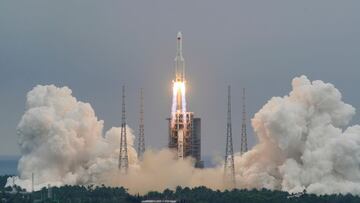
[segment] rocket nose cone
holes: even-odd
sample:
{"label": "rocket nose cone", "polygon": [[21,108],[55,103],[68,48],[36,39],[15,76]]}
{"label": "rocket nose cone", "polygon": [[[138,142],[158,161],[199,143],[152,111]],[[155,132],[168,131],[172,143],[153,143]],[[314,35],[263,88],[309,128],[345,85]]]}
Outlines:
{"label": "rocket nose cone", "polygon": [[182,34],[183,33],[179,32],[177,34],[177,39],[181,39],[182,38]]}

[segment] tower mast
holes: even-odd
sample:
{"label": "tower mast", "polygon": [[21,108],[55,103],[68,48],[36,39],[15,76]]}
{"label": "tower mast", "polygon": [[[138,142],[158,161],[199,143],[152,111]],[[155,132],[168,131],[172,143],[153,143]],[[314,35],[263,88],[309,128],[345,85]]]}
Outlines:
{"label": "tower mast", "polygon": [[138,149],[138,158],[141,159],[143,158],[143,155],[145,151],[145,146],[144,129],[144,115],[143,92],[143,88],[141,88],[140,91],[140,115],[139,126]]}
{"label": "tower mast", "polygon": [[247,143],[247,139],[246,122],[246,114],[245,97],[245,88],[243,88],[242,105],[242,121],[241,138],[241,150],[240,148],[241,155],[248,151]]}
{"label": "tower mast", "polygon": [[120,145],[119,164],[118,166],[119,170],[123,173],[127,173],[128,169],[128,160],[127,147],[126,128],[126,123],[125,104],[125,87],[123,84],[122,89],[122,119],[121,126]]}
{"label": "tower mast", "polygon": [[34,193],[34,173],[32,171],[32,193]]}
{"label": "tower mast", "polygon": [[232,133],[231,114],[231,90],[229,85],[228,87],[228,102],[227,121],[226,144],[225,164],[224,165],[224,178],[225,186],[229,188],[233,188],[236,187],[235,175],[234,156],[233,150]]}

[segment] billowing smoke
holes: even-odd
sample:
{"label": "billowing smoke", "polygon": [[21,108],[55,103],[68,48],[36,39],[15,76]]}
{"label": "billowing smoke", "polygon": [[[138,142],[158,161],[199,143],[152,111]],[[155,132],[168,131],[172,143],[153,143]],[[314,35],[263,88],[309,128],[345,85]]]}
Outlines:
{"label": "billowing smoke", "polygon": [[[127,134],[129,157],[129,174],[121,175],[117,169],[120,137],[120,128],[112,128],[103,135],[103,121],[99,121],[90,105],[76,100],[71,94],[71,90],[67,87],[59,88],[52,86],[37,86],[28,93],[26,111],[18,126],[19,143],[22,155],[18,168],[20,176],[16,178],[15,183],[30,190],[31,172],[35,172],[35,184],[37,189],[48,184],[54,185],[75,184],[103,184],[113,186],[125,186],[132,193],[143,193],[153,190],[161,191],[167,188],[173,188],[179,185],[192,187],[202,185],[215,189],[223,189],[223,167],[221,163],[215,168],[203,169],[195,169],[191,159],[178,160],[174,159],[174,154],[166,149],[155,151],[149,150],[145,152],[143,161],[138,161],[133,145],[134,136],[129,127]],[[242,156],[236,153],[235,160],[237,188],[264,188],[298,192],[305,190],[315,194],[334,193],[347,193],[360,194],[360,126],[346,127],[356,111],[353,107],[343,102],[339,91],[331,84],[320,81],[310,81],[304,76],[293,79],[291,92],[286,96],[273,98],[252,118],[252,124],[259,143],[251,150]],[[13,182],[9,179],[8,186]]]}
{"label": "billowing smoke", "polygon": [[[27,94],[26,111],[17,127],[20,148],[22,156],[18,164],[19,177],[15,177],[15,184],[31,191],[32,173],[34,174],[35,191],[49,184],[58,186],[68,184],[104,184],[114,186],[124,186],[134,193],[144,193],[151,190],[163,190],[169,187],[174,188],[178,185],[187,186],[206,185],[213,188],[221,188],[221,182],[220,177],[209,180],[206,176],[215,176],[222,172],[215,173],[210,170],[199,170],[192,167],[192,160],[188,159],[176,161],[173,153],[166,149],[159,151],[146,151],[142,162],[137,161],[137,154],[133,146],[134,136],[131,129],[127,127],[127,137],[129,161],[129,172],[126,176],[120,173],[118,169],[119,144],[120,140],[120,128],[112,128],[103,135],[103,121],[98,120],[90,104],[78,101],[71,94],[71,90],[66,87],[59,88],[52,85],[44,86],[38,85]],[[9,179],[7,185],[12,185],[13,180]]]}
{"label": "billowing smoke", "polygon": [[320,81],[310,81],[304,76],[292,79],[292,91],[286,96],[273,98],[252,118],[252,124],[259,141],[256,146],[242,157],[236,156],[236,163],[238,175],[237,179],[241,186],[249,188],[260,187],[283,190],[291,192],[300,192],[304,190],[311,193],[321,194],[328,193],[353,193],[360,194],[360,126],[345,127],[355,113],[355,109],[342,101],[341,93],[331,84]]}
{"label": "billowing smoke", "polygon": [[[37,86],[27,94],[26,111],[17,127],[18,140],[22,156],[18,165],[18,169],[20,176],[16,179],[15,183],[27,189],[31,189],[31,177],[33,172],[37,189],[48,184],[54,185],[73,184],[85,184],[101,182],[101,175],[117,167],[117,159],[119,150],[120,132],[120,128],[112,128],[104,135],[102,134],[103,128],[103,121],[98,120],[90,104],[77,101],[71,94],[71,90],[68,87],[58,88],[54,86]],[[136,163],[136,152],[132,146],[134,138],[130,129],[128,134],[129,152],[130,164]]]}

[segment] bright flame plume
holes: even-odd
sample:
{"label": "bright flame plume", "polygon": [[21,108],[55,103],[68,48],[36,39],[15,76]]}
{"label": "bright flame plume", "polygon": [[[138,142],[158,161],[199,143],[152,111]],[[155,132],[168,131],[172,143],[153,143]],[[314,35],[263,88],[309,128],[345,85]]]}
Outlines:
{"label": "bright flame plume", "polygon": [[186,114],[185,116],[186,110],[186,93],[185,82],[181,81],[174,81],[173,84],[173,93],[172,112],[172,126],[176,125],[175,124],[176,117],[176,113],[179,112],[183,113],[183,119],[186,119]]}

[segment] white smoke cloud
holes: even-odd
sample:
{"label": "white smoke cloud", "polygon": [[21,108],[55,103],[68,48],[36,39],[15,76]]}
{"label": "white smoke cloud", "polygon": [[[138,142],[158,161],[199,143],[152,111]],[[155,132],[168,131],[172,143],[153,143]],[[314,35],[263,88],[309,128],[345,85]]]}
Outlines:
{"label": "white smoke cloud", "polygon": [[[220,168],[214,173],[215,169],[207,170],[201,170],[193,168],[193,160],[188,159],[182,160],[176,160],[173,153],[166,149],[159,151],[146,151],[142,162],[137,161],[137,154],[133,146],[134,142],[134,136],[132,130],[127,126],[127,137],[130,172],[126,175],[119,173],[118,168],[119,145],[120,139],[120,128],[112,128],[103,134],[103,122],[97,118],[90,104],[78,101],[71,94],[71,90],[66,87],[59,88],[52,85],[44,86],[38,85],[27,94],[27,100],[26,111],[17,127],[20,148],[22,156],[18,164],[19,177],[15,177],[15,184],[31,191],[31,178],[33,171],[35,175],[34,181],[36,190],[48,185],[59,186],[67,184],[73,185],[78,184],[104,184],[114,186],[125,186],[133,193],[145,193],[151,190],[163,190],[167,188],[174,188],[179,185],[188,186],[206,185],[210,187],[221,187]],[[9,177],[7,185],[12,185],[13,180]],[[206,178],[207,174],[215,177],[212,179]]]}
{"label": "white smoke cloud", "polygon": [[238,169],[238,180],[243,187],[264,187],[272,189],[279,189],[291,192],[299,192],[305,189],[309,192],[318,194],[331,193],[351,193],[360,194],[360,126],[355,126],[344,129],[355,113],[355,109],[350,105],[343,102],[339,91],[331,84],[320,81],[310,81],[304,76],[293,78],[292,89],[289,95],[282,97],[274,97],[252,118],[252,124],[260,143],[242,157],[236,156],[236,162]]}
{"label": "white smoke cloud", "polygon": [[[15,183],[27,189],[31,189],[31,177],[33,172],[35,176],[35,182],[37,189],[48,184],[54,185],[75,184],[82,184],[97,183],[102,174],[117,167],[118,154],[119,150],[120,128],[113,128],[106,132],[105,137],[102,133],[103,129],[103,121],[98,120],[90,104],[77,101],[71,94],[71,90],[68,87],[58,88],[52,85],[48,86],[37,86],[27,94],[26,111],[17,127],[19,144],[22,156],[18,165],[18,169],[20,176],[16,179]],[[134,137],[131,131],[127,128],[130,164],[136,163],[136,152],[132,146]]]}
{"label": "white smoke cloud", "polygon": [[[145,193],[151,190],[161,191],[167,188],[174,188],[179,185],[192,187],[202,185],[215,189],[223,189],[223,165],[207,169],[195,169],[191,159],[176,160],[171,152],[166,149],[159,151],[146,150],[143,161],[138,161],[136,152],[133,147],[134,135],[129,127],[127,134],[130,169],[128,175],[121,175],[117,169],[120,137],[120,128],[112,128],[103,135],[103,121],[98,120],[89,104],[77,101],[71,94],[71,90],[67,87],[59,88],[52,86],[37,86],[28,93],[26,111],[18,126],[19,143],[22,155],[18,168],[20,175],[16,178],[15,183],[30,190],[31,172],[35,172],[35,182],[37,189],[48,184],[54,185],[75,184],[105,184],[111,186],[125,186],[132,193]],[[299,192],[305,189],[309,192],[318,194],[333,193],[347,193],[360,194],[360,126],[346,127],[355,113],[355,109],[350,105],[343,102],[339,91],[331,84],[320,81],[310,81],[304,75],[293,79],[291,92],[287,96],[271,98],[251,121],[259,142],[254,148],[243,155],[235,154],[236,179],[238,188],[263,188],[283,190],[291,192]],[[9,179],[8,186],[13,182]]]}

